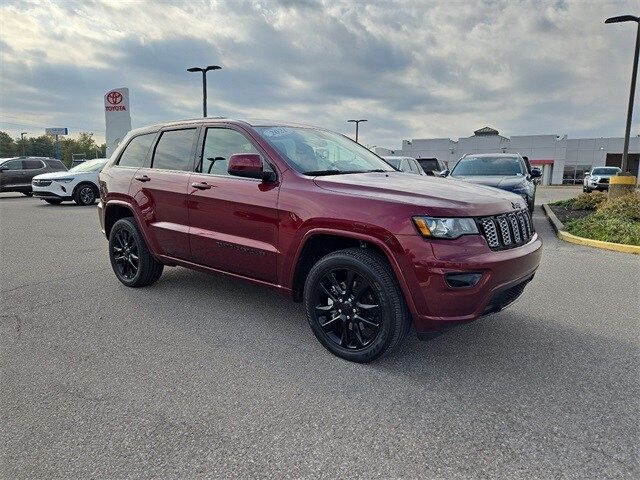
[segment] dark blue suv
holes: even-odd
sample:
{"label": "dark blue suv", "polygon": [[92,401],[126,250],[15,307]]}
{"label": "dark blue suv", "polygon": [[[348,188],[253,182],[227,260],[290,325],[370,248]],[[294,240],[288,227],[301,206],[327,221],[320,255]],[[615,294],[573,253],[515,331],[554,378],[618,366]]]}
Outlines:
{"label": "dark blue suv", "polygon": [[533,211],[536,187],[533,179],[541,176],[541,171],[535,167],[531,169],[523,157],[518,154],[466,154],[457,162],[451,171],[446,170],[443,176],[450,176],[457,179],[473,183],[494,187],[518,194],[525,200],[530,211]]}

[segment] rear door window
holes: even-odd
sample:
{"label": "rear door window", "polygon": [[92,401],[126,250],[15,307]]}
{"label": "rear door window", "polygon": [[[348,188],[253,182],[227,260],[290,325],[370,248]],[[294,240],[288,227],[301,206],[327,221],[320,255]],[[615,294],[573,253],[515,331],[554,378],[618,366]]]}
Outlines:
{"label": "rear door window", "polygon": [[119,166],[134,167],[142,167],[148,152],[155,137],[156,133],[151,133],[149,134],[145,134],[134,137],[125,148],[119,160],[118,164]]}
{"label": "rear door window", "polygon": [[29,170],[41,169],[45,166],[43,162],[41,160],[27,159],[28,160],[23,160],[23,165],[24,169]]}
{"label": "rear door window", "polygon": [[191,171],[193,166],[193,157],[192,159],[193,146],[197,130],[194,128],[189,129],[163,131],[155,149],[152,162],[152,168],[157,169],[184,171]]}

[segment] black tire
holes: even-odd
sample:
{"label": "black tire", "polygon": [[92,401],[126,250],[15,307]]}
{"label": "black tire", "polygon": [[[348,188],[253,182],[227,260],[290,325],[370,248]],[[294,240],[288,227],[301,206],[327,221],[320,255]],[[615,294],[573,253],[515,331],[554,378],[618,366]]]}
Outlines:
{"label": "black tire", "polygon": [[586,187],[583,187],[583,192],[586,193],[590,193],[591,191],[592,190]]}
{"label": "black tire", "polygon": [[82,206],[86,206],[94,204],[99,194],[96,187],[92,184],[86,183],[82,183],[76,187],[73,196],[74,200],[77,204]]}
{"label": "black tire", "polygon": [[[350,361],[363,363],[372,361],[394,350],[406,336],[411,324],[409,311],[396,278],[385,257],[374,250],[359,248],[349,248],[326,255],[313,266],[306,280],[304,290],[304,304],[307,318],[313,332],[324,347],[335,355]],[[327,291],[327,278],[333,286]],[[362,299],[373,303],[365,304]],[[344,310],[348,315],[340,314]]]}
{"label": "black tire", "polygon": [[45,202],[49,204],[56,205],[58,205],[62,203],[62,200],[56,199],[44,199]]}
{"label": "black tire", "polygon": [[135,288],[150,285],[156,282],[161,276],[164,266],[152,256],[136,223],[132,217],[127,217],[117,221],[111,229],[109,237],[109,254],[112,267],[117,278],[126,286]]}

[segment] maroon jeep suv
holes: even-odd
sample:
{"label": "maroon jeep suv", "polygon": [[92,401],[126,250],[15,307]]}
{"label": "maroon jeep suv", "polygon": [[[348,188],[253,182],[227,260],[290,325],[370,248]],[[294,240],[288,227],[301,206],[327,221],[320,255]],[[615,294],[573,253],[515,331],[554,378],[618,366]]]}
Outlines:
{"label": "maroon jeep suv", "polygon": [[404,175],[367,149],[338,133],[303,125],[206,118],[147,127],[130,132],[100,174],[101,201],[98,209],[102,228],[109,241],[109,254],[116,277],[128,287],[144,287],[158,280],[165,266],[182,266],[208,272],[217,272],[269,286],[303,303],[310,326],[322,345],[338,356],[356,362],[368,362],[395,348],[403,339],[413,323],[421,338],[502,309],[516,299],[533,277],[541,258],[541,244],[524,201],[516,194],[444,178]]}

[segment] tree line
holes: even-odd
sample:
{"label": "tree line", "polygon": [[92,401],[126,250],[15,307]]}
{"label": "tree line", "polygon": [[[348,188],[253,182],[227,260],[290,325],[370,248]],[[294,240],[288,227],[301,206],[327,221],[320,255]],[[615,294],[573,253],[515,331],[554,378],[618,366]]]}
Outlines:
{"label": "tree line", "polygon": [[[55,138],[48,135],[43,135],[36,137],[13,138],[6,132],[0,130],[0,158],[23,156],[55,157]],[[60,141],[61,159],[66,166],[71,166],[73,154],[84,154],[87,159],[106,157],[106,143],[98,145],[93,138],[93,133],[83,132],[76,138],[61,137]]]}

